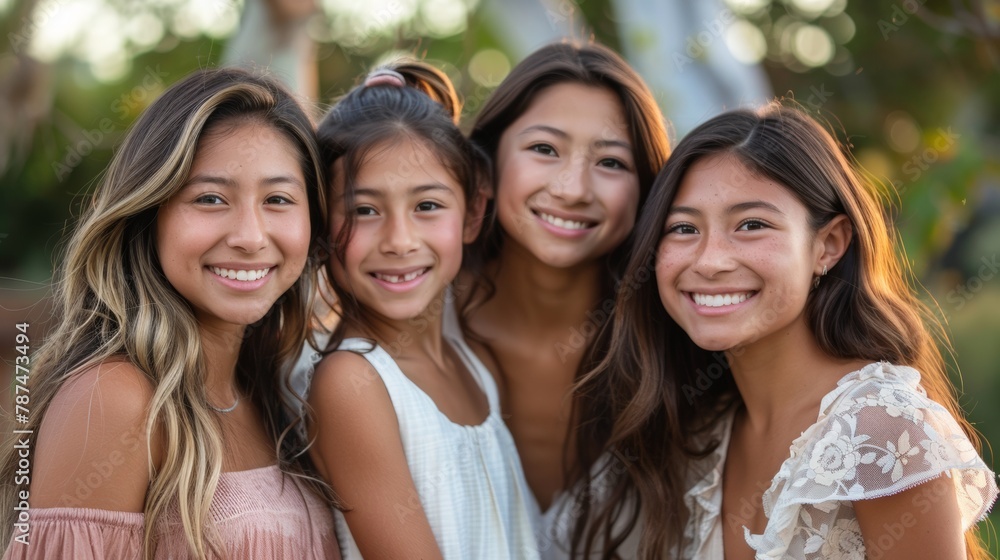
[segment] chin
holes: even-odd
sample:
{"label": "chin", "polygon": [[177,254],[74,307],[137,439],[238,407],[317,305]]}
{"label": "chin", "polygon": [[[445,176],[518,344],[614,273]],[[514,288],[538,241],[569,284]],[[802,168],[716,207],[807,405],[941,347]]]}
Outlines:
{"label": "chin", "polygon": [[691,337],[693,342],[701,349],[712,352],[723,352],[732,350],[741,347],[740,343],[738,343],[726,338],[716,337],[707,337]]}
{"label": "chin", "polygon": [[539,251],[532,251],[538,260],[548,266],[555,268],[569,268],[577,266],[587,261],[590,255],[572,254],[552,254],[543,249]]}

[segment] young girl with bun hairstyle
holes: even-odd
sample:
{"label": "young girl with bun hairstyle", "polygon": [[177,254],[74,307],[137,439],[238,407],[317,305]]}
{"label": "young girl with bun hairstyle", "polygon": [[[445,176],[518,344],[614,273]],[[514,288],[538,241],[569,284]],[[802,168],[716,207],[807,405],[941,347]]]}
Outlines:
{"label": "young girl with bun hairstyle", "polygon": [[322,122],[318,132],[324,163],[333,175],[330,185],[332,254],[326,270],[340,320],[313,375],[308,400],[314,415],[309,427],[311,461],[337,494],[339,506],[335,513],[345,558],[537,559],[527,487],[513,441],[501,418],[497,388],[490,374],[462,338],[449,287],[463,264],[463,252],[480,230],[489,162],[456,127],[461,105],[447,76],[425,63],[405,62],[378,69],[336,104]]}
{"label": "young girl with bun hairstyle", "polygon": [[637,225],[637,240],[625,274],[655,265],[655,279],[619,300],[609,354],[581,383],[581,391],[598,397],[611,386],[630,395],[615,413],[613,448],[645,458],[614,483],[639,495],[648,524],[642,540],[642,557],[800,559],[984,558],[986,553],[971,531],[997,497],[996,479],[977,453],[979,439],[959,409],[938,344],[948,345],[940,324],[915,295],[879,201],[827,131],[802,111],[775,103],[761,109],[728,112],[709,120],[683,138],[658,178]]}
{"label": "young girl with bun hairstyle", "polygon": [[[278,374],[299,351],[308,332],[314,272],[307,259],[324,225],[323,174],[312,123],[291,95],[272,80],[231,68],[199,71],[167,89],[134,123],[99,183],[72,234],[54,282],[57,326],[30,362],[28,418],[3,456],[3,541],[7,558],[339,558],[332,517],[325,500],[289,459],[291,453]],[[18,462],[30,457],[28,474]]]}
{"label": "young girl with bun hairstyle", "polygon": [[467,338],[495,374],[501,387],[504,416],[518,446],[527,477],[543,516],[538,541],[544,557],[557,558],[606,549],[629,557],[625,537],[635,540],[641,528],[625,494],[594,494],[599,479],[615,470],[635,468],[630,458],[603,455],[611,424],[606,398],[614,398],[614,393],[580,401],[570,391],[579,374],[592,368],[607,350],[607,339],[598,336],[613,308],[616,294],[632,283],[621,275],[635,219],[669,153],[666,124],[654,98],[638,74],[619,55],[602,45],[561,43],[541,47],[515,67],[485,103],[473,126],[470,138],[487,152],[495,165],[486,226],[476,246],[486,263],[483,275],[470,274],[463,302]]}

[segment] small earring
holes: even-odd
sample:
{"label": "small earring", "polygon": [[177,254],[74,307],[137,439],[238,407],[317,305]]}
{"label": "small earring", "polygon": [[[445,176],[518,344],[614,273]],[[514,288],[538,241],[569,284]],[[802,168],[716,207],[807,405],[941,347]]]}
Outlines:
{"label": "small earring", "polygon": [[824,267],[820,275],[816,276],[813,281],[813,289],[815,289],[819,286],[821,278],[827,274],[827,267],[825,264]]}

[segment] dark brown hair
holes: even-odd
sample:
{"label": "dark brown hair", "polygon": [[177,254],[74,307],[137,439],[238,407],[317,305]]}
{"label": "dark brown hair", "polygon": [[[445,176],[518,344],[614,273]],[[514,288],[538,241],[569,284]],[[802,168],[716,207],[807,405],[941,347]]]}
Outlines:
{"label": "dark brown hair", "polygon": [[[457,125],[461,111],[461,104],[450,80],[443,72],[421,61],[401,61],[375,70],[372,75],[382,75],[381,79],[371,85],[361,84],[340,99],[319,124],[318,139],[324,167],[329,171],[331,189],[333,179],[342,181],[344,191],[342,199],[330,201],[331,212],[335,205],[354,206],[357,175],[374,150],[396,140],[410,138],[423,144],[451,173],[463,190],[468,211],[485,190],[489,176],[489,161],[482,152],[464,137]],[[352,236],[355,218],[352,212],[347,212],[345,225],[332,234],[331,259],[327,261],[327,278],[336,298],[331,304],[341,318],[326,348],[336,348],[342,339],[345,328],[364,326],[363,311],[350,287],[337,285],[332,272],[332,258],[344,263],[346,249]],[[465,248],[462,265],[476,267],[476,254]],[[394,78],[404,80],[406,86],[393,84]],[[334,177],[338,170],[343,176]]]}
{"label": "dark brown hair", "polygon": [[[516,66],[487,101],[476,120],[470,137],[495,161],[500,140],[507,127],[527,111],[538,94],[554,85],[569,83],[608,89],[619,99],[624,113],[635,162],[640,193],[639,208],[645,203],[656,174],[671,154],[665,120],[652,94],[642,79],[622,57],[607,47],[597,44],[557,43],[540,48]],[[574,400],[574,425],[572,435],[576,441],[577,460],[572,464],[566,464],[567,484],[576,490],[575,525],[571,539],[572,555],[582,546],[585,557],[596,545],[614,550],[634,524],[634,514],[625,534],[613,537],[604,533],[603,544],[595,544],[598,530],[606,533],[619,515],[620,504],[608,504],[594,514],[594,497],[591,492],[593,467],[603,453],[613,419],[606,404],[596,399]],[[621,272],[630,250],[631,235],[606,257],[601,289],[601,301],[612,302],[621,283]],[[505,235],[498,223],[496,207],[492,200],[487,203],[484,228],[477,242],[477,251],[488,261],[498,257]],[[602,330],[589,345],[578,369],[578,376],[594,367],[608,349],[608,321],[603,321]],[[473,308],[492,297],[495,290],[489,278],[479,276],[462,314],[467,317]],[[499,184],[495,175],[493,185]]]}
{"label": "dark brown hair", "polygon": [[[853,224],[853,237],[846,253],[808,298],[805,312],[811,329],[822,349],[833,357],[875,361],[885,360],[919,369],[927,394],[951,413],[975,444],[980,440],[958,407],[937,342],[950,349],[941,323],[913,293],[910,269],[895,256],[893,234],[877,194],[859,175],[832,135],[804,112],[775,102],[757,111],[741,110],[724,113],[697,127],[681,141],[657,179],[636,227],[635,249],[626,267],[626,277],[634,278],[644,270],[651,271],[668,212],[687,171],[697,161],[715,154],[729,154],[752,174],[779,183],[796,196],[809,211],[811,228],[817,229],[844,213]],[[612,342],[606,358],[578,384],[583,399],[608,402],[616,421],[609,442],[611,448],[639,459],[611,483],[613,501],[628,495],[638,499],[643,522],[641,549],[643,557],[654,558],[678,544],[684,523],[682,461],[711,452],[712,448],[698,448],[694,441],[741,400],[723,354],[700,349],[664,310],[655,281],[637,283],[634,290],[619,295],[612,331]],[[719,369],[722,364],[721,376],[705,390],[700,390],[697,377]],[[979,542],[972,533],[968,539],[970,558],[978,558]]]}

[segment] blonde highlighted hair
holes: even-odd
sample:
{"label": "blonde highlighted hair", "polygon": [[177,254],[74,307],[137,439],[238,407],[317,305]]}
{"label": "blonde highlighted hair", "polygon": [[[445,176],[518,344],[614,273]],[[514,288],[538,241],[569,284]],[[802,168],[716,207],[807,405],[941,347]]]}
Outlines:
{"label": "blonde highlighted hair", "polygon": [[[155,235],[158,208],[185,184],[199,144],[208,129],[250,123],[268,126],[284,135],[295,148],[306,184],[311,222],[311,256],[304,273],[260,321],[246,328],[236,368],[238,388],[262,413],[283,470],[297,472],[290,460],[292,443],[285,420],[282,385],[280,370],[298,354],[307,335],[315,282],[317,242],[325,227],[324,175],[311,121],[295,99],[273,80],[235,69],[208,69],[194,73],[168,89],[137,119],[118,149],[64,249],[64,257],[54,279],[54,308],[59,321],[33,360],[33,374],[29,381],[34,413],[25,429],[37,433],[49,403],[68,379],[107,360],[124,358],[144,373],[154,390],[144,428],[148,436],[157,429],[166,443],[161,467],[151,474],[145,502],[143,557],[151,558],[156,547],[156,523],[176,504],[192,558],[226,554],[213,536],[209,510],[221,472],[224,444],[217,416],[209,407],[205,391],[206,367],[197,323],[191,307],[166,280],[157,257]],[[6,546],[12,536],[17,485],[6,485],[0,496],[3,517],[0,540]],[[9,445],[3,451],[0,473],[13,481],[18,459]]]}

